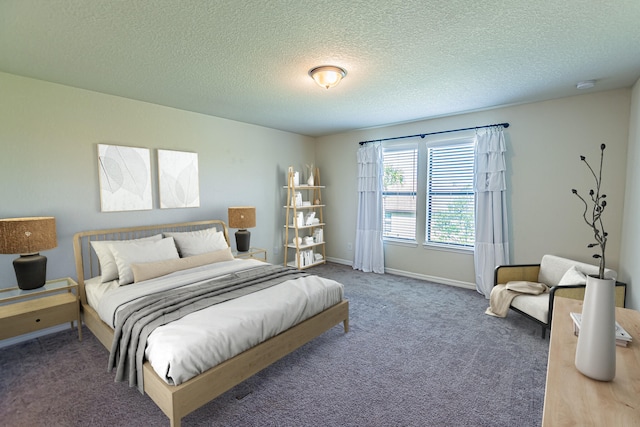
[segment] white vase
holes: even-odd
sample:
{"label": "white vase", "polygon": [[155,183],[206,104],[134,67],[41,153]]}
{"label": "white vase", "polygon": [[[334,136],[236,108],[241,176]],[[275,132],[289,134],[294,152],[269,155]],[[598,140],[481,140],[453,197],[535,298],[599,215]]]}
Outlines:
{"label": "white vase", "polygon": [[314,179],[313,175],[310,175],[307,181],[307,185],[312,186],[314,186]]}
{"label": "white vase", "polygon": [[581,320],[581,324],[578,339],[575,358],[575,366],[583,374],[593,379],[601,381],[611,381],[615,377],[616,365],[615,320],[615,279],[601,279],[589,276],[587,278]]}

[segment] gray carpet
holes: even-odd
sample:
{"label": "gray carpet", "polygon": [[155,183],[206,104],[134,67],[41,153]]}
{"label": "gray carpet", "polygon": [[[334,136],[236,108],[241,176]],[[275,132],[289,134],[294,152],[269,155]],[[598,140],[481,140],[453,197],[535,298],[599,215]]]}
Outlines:
{"label": "gray carpet", "polygon": [[[505,320],[483,314],[488,302],[477,292],[398,276],[366,274],[338,264],[328,264],[310,270],[315,273],[344,283],[346,296],[350,301],[350,332],[345,335],[339,325],[183,419],[183,426],[535,426],[541,424],[548,348],[548,340],[541,339],[538,326],[512,311]],[[106,372],[108,352],[85,327],[83,342],[78,342],[76,333],[69,330],[1,349],[0,424],[8,426],[168,426],[168,420],[149,398],[123,383],[114,383],[112,373]]]}

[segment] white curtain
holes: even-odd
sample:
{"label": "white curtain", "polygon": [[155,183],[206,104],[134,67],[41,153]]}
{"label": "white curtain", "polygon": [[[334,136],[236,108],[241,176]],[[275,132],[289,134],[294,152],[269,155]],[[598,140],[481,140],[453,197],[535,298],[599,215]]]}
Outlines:
{"label": "white curtain", "polygon": [[353,264],[353,269],[383,274],[384,272],[382,188],[383,184],[383,160],[381,143],[369,143],[360,147],[357,154],[358,170],[358,206],[356,230],[355,253]]}
{"label": "white curtain", "polygon": [[503,128],[500,126],[476,130],[475,153],[475,207],[476,211],[475,220],[475,244],[474,259],[477,291],[488,299],[493,286],[495,266],[509,263],[509,255],[508,232],[506,198],[506,181],[505,144]]}

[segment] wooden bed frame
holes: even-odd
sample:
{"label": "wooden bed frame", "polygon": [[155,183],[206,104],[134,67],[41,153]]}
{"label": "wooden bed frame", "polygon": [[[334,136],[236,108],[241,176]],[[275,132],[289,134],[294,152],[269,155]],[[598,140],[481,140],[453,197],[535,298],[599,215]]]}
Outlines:
{"label": "wooden bed frame", "polygon": [[[144,391],[169,418],[171,427],[179,427],[182,418],[273,363],[341,322],[346,333],[349,328],[349,307],[346,299],[278,335],[232,358],[177,386],[170,385],[158,376],[148,362],[144,363],[143,371],[144,379]],[[110,350],[113,337],[113,329],[101,320],[95,310],[87,304],[84,279],[99,275],[99,265],[97,258],[90,245],[90,241],[99,240],[124,240],[138,238],[169,231],[192,231],[214,227],[223,232],[228,243],[228,231],[225,223],[219,219],[193,222],[81,232],[74,235],[73,241],[78,283],[84,323],[106,348]]]}

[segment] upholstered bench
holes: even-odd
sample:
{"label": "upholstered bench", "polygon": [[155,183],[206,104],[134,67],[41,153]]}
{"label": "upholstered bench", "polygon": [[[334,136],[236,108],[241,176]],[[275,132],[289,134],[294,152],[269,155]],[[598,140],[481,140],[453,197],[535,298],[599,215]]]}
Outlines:
{"label": "upholstered bench", "polygon": [[[539,323],[542,327],[542,336],[546,338],[546,331],[551,326],[554,298],[558,296],[582,300],[585,292],[586,275],[598,275],[598,266],[572,260],[552,255],[544,255],[540,264],[512,265],[498,266],[495,271],[494,286],[498,284],[506,284],[511,281],[523,281],[543,283],[550,287],[550,291],[537,295],[523,294],[515,297],[511,302],[510,308],[515,311]],[[626,289],[626,284],[616,281],[616,306],[625,307]],[[605,278],[617,278],[616,272],[610,269],[605,269]]]}

